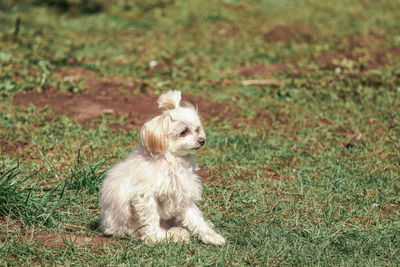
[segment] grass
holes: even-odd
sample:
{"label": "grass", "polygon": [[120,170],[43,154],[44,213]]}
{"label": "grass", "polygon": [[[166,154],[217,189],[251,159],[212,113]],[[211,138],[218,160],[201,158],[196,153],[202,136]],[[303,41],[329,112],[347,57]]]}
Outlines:
{"label": "grass", "polygon": [[[52,1],[53,5],[43,4],[39,1],[24,1],[24,5],[14,5],[9,1],[0,1],[0,98],[0,264],[5,265],[186,265],[205,266],[248,265],[400,265],[400,185],[399,174],[400,152],[400,66],[399,61],[400,33],[398,28],[400,1],[338,1],[322,4],[318,1],[239,1],[234,0],[192,1],[169,1],[155,0],[144,3],[125,1],[96,1],[97,5],[84,6],[86,2]],[[24,92],[46,92],[54,90],[79,94],[90,89],[85,81],[59,77],[57,70],[85,69],[94,72],[99,79],[116,76],[137,81],[141,88],[131,93],[138,94],[148,91],[158,94],[172,88],[203,98],[208,102],[226,103],[226,112],[204,120],[208,138],[206,150],[200,153],[199,161],[205,172],[202,210],[229,242],[223,247],[205,245],[193,238],[189,244],[160,244],[148,246],[130,238],[106,238],[98,230],[99,214],[98,193],[107,170],[112,164],[126,157],[139,140],[139,129],[115,130],[110,125],[126,123],[126,117],[107,114],[85,123],[70,115],[55,113],[50,107],[20,106],[14,104],[14,95]],[[253,79],[274,80],[272,84],[245,86],[240,82]],[[260,75],[260,66],[276,66],[280,64],[290,66]],[[252,67],[251,74],[245,77],[239,73],[242,66]],[[151,61],[157,61],[157,68],[149,67]],[[119,87],[120,92],[130,93],[126,88]]]}

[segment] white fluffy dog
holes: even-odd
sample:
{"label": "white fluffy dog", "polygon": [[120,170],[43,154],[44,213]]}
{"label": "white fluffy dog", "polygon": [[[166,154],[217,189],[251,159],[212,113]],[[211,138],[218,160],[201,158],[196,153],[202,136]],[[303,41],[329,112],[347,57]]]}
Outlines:
{"label": "white fluffy dog", "polygon": [[127,235],[134,236],[149,243],[159,242],[168,239],[175,241],[189,242],[189,233],[198,235],[203,242],[218,245],[225,244],[225,239],[213,229],[212,223],[205,220],[197,204],[201,200],[202,190],[200,178],[195,172],[198,168],[196,161],[196,153],[205,143],[205,134],[200,121],[197,110],[190,104],[180,105],[181,91],[169,91],[158,98],[158,106],[163,110],[162,114],[145,123],[141,130],[141,137],[142,145],[136,148],[128,158],[112,167],[107,174],[102,187],[100,200],[101,210],[101,219],[100,228],[105,234],[120,236]]}

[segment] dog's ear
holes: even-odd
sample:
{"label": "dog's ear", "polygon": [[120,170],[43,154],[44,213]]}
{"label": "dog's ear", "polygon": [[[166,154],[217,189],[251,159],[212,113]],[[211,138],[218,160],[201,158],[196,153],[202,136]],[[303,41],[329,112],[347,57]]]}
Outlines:
{"label": "dog's ear", "polygon": [[148,150],[152,155],[157,154],[163,153],[167,150],[169,145],[168,140],[168,130],[170,122],[170,117],[166,114],[162,114],[145,123],[141,129],[141,139],[142,143]]}
{"label": "dog's ear", "polygon": [[158,107],[161,109],[173,109],[179,107],[179,106],[181,99],[181,92],[177,90],[171,90],[161,95],[158,100]]}

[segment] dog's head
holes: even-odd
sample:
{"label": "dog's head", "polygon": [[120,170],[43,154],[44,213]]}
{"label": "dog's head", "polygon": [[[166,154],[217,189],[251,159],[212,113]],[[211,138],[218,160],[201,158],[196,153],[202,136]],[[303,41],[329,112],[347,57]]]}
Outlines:
{"label": "dog's head", "polygon": [[158,100],[158,107],[164,110],[162,114],[145,123],[141,130],[141,137],[142,143],[151,153],[153,155],[161,154],[167,151],[182,156],[189,154],[193,154],[203,146],[204,146],[206,138],[197,110],[194,106],[188,103],[180,105],[181,99],[181,91],[172,90],[161,95]]}

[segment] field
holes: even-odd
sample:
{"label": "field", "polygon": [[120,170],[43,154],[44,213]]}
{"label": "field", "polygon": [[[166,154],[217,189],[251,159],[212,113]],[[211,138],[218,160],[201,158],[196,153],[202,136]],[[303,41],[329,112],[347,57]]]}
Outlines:
{"label": "field", "polygon": [[[17,6],[11,0],[2,0],[0,6],[0,184],[0,265],[75,265],[236,266],[253,265],[392,266],[400,264],[400,0],[317,1],[277,0],[211,0],[207,1],[185,0],[114,1],[21,0]],[[105,237],[99,230],[99,191],[106,172],[113,164],[125,158],[140,141],[139,131],[142,124],[157,113],[156,101],[159,94],[170,89],[182,90],[184,99],[198,105],[207,134],[207,146],[198,154],[204,188],[201,208],[228,242],[220,247],[203,244],[193,236],[189,244],[165,243],[149,246],[130,238]]]}

